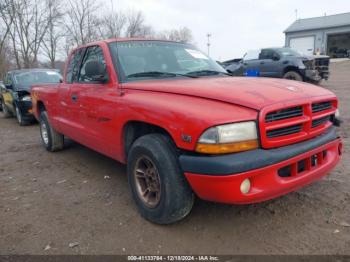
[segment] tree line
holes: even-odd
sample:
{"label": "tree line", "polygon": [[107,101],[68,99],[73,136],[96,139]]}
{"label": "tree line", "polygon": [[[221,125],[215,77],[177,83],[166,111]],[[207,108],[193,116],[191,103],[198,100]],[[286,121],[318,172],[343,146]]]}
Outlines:
{"label": "tree line", "polygon": [[10,69],[33,68],[43,66],[54,68],[60,67],[57,64],[59,60],[65,59],[71,49],[77,46],[101,39],[124,37],[150,37],[191,43],[193,39],[191,30],[186,27],[182,27],[165,31],[158,32],[146,22],[145,17],[142,11],[131,10],[123,11],[114,9],[112,0],[110,6],[105,6],[95,0],[0,0],[0,79]]}

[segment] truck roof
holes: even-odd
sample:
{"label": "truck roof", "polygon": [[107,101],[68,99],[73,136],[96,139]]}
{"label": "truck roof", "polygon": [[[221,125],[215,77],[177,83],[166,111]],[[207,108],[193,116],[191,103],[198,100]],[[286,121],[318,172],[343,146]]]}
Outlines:
{"label": "truck roof", "polygon": [[19,69],[11,70],[7,73],[14,73],[29,72],[47,71],[54,71],[59,73],[60,72],[56,69],[44,68],[32,68],[28,69]]}
{"label": "truck roof", "polygon": [[98,41],[92,42],[82,45],[80,45],[72,49],[72,51],[73,51],[80,48],[87,47],[99,44],[100,43],[106,43],[108,44],[114,42],[118,42],[137,41],[153,41],[166,42],[170,42],[182,44],[186,44],[186,43],[170,40],[161,39],[153,38],[146,38],[137,37],[133,38],[112,38]]}

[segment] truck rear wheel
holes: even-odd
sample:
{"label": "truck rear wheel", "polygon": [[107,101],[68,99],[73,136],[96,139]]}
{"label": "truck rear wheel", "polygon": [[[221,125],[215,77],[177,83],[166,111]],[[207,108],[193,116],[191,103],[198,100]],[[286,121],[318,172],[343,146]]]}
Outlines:
{"label": "truck rear wheel", "polygon": [[189,214],[193,206],[194,200],[194,195],[184,176],[180,168],[175,147],[167,136],[160,134],[150,134],[138,138],[133,144],[128,155],[128,164],[127,169],[129,186],[139,211],[144,218],[156,224],[169,224],[181,220]]}
{"label": "truck rear wheel", "polygon": [[283,78],[291,80],[299,81],[303,81],[303,77],[297,72],[293,71],[288,71],[290,72],[285,73],[283,77]]}
{"label": "truck rear wheel", "polygon": [[43,111],[41,114],[40,119],[40,131],[42,142],[46,149],[51,152],[62,150],[64,145],[64,136],[56,131],[50,124],[48,118],[47,112]]}
{"label": "truck rear wheel", "polygon": [[0,99],[2,110],[2,115],[4,118],[8,118],[12,116],[11,112],[10,112],[5,103],[3,99]]}

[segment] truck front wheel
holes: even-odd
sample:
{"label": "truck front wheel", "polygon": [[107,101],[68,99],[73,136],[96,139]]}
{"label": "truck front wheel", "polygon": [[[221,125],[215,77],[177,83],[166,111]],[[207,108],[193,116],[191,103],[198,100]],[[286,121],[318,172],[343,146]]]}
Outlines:
{"label": "truck front wheel", "polygon": [[128,166],[127,166],[129,186],[140,213],[146,219],[154,223],[161,224],[169,224],[180,220],[189,214],[192,208],[194,201],[194,195],[183,174],[179,165],[176,149],[172,142],[167,136],[160,134],[148,134],[137,139],[133,144],[128,155]]}
{"label": "truck front wheel", "polygon": [[64,145],[64,136],[56,131],[50,124],[48,118],[47,112],[43,111],[41,114],[40,119],[40,131],[42,142],[46,149],[51,152],[62,150]]}
{"label": "truck front wheel", "polygon": [[286,72],[283,77],[283,78],[291,80],[300,81],[300,82],[303,81],[303,77],[297,72],[293,71],[288,71],[290,72]]}
{"label": "truck front wheel", "polygon": [[17,105],[15,105],[16,117],[19,125],[22,126],[28,125],[29,122],[23,119],[23,115],[22,115],[21,111]]}

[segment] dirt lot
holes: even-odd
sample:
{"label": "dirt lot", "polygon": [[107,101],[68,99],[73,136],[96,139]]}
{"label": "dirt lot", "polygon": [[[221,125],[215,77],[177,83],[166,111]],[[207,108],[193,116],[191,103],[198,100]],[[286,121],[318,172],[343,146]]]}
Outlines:
{"label": "dirt lot", "polygon": [[[38,125],[19,127],[13,119],[0,119],[0,254],[187,254],[191,253],[204,254],[350,254],[350,165],[350,154],[345,152],[342,162],[331,175],[301,190],[275,200],[256,205],[238,206],[221,205],[198,200],[190,216],[179,223],[169,226],[158,226],[145,221],[139,216],[128,190],[125,166],[75,143],[69,143],[64,151],[57,153],[47,153],[40,144]],[[338,94],[341,104],[341,113],[345,123],[340,130],[344,138],[345,149],[349,153],[350,146],[349,130],[350,126],[350,62],[332,63],[332,71],[331,80],[324,85]],[[75,242],[74,247],[68,245]]]}

